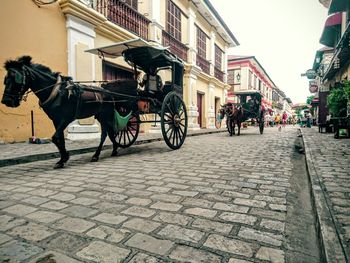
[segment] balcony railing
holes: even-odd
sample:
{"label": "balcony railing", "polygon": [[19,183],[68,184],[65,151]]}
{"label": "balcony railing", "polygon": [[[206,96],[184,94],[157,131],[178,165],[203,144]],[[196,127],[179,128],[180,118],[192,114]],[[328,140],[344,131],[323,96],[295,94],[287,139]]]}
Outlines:
{"label": "balcony railing", "polygon": [[167,47],[168,46],[170,47],[170,51],[176,55],[180,58],[185,61],[187,61],[187,53],[188,49],[186,45],[183,44],[179,41],[166,32],[164,30],[162,34],[163,36],[162,41],[163,46]]}
{"label": "balcony railing", "polygon": [[148,26],[151,21],[139,13],[128,5],[119,0],[97,0],[95,9],[102,14],[109,20],[114,23],[134,33],[144,39],[148,40]]}
{"label": "balcony railing", "polygon": [[210,73],[210,62],[208,61],[204,58],[198,55],[196,57],[196,65],[200,67],[203,71],[205,73],[209,75]]}
{"label": "balcony railing", "polygon": [[216,67],[214,67],[214,74],[215,78],[216,78],[223,82],[224,78],[224,72],[223,72],[219,69]]}

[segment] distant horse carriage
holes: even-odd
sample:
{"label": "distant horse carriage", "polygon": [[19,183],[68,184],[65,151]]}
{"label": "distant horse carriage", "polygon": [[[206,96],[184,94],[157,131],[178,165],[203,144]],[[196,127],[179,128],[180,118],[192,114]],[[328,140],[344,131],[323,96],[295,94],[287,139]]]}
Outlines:
{"label": "distant horse carriage", "polygon": [[226,124],[227,130],[231,136],[235,134],[235,126],[237,125],[238,130],[237,135],[240,135],[241,124],[249,119],[258,122],[260,134],[263,134],[265,122],[264,118],[265,110],[262,104],[262,96],[260,92],[252,90],[247,90],[245,91],[235,91],[235,95],[239,98],[239,103],[233,103],[229,102],[221,106],[216,117],[216,127],[220,129],[222,120],[226,117]]}
{"label": "distant horse carriage", "polygon": [[[101,81],[101,87],[80,84],[88,82],[75,82],[69,77],[63,76],[40,64],[32,64],[30,56],[24,56],[16,60],[10,60],[5,63],[7,74],[4,81],[5,87],[2,103],[9,107],[18,107],[20,103],[31,91],[38,97],[40,105],[52,121],[56,130],[51,140],[57,147],[61,157],[53,168],[62,168],[69,158],[69,154],[65,147],[64,130],[73,120],[95,116],[101,125],[101,135],[100,144],[90,161],[97,161],[107,134],[113,144],[112,156],[116,156],[118,147],[125,148],[131,146],[136,140],[139,134],[140,124],[145,122],[160,123],[163,137],[167,145],[172,149],[179,149],[184,143],[187,133],[187,111],[182,98],[183,94],[183,82],[184,66],[182,61],[165,48],[151,45],[141,39],[135,39],[104,47],[88,50],[88,52],[98,55],[103,58],[107,57],[114,58],[123,56],[126,62],[133,67],[134,80]],[[146,74],[150,72],[151,66],[156,73],[162,70],[170,70],[171,81],[166,81],[164,85],[151,89],[147,87],[142,90],[138,88],[137,76],[142,71]],[[154,114],[154,120],[140,121],[140,114]],[[160,121],[155,117],[160,115]]]}

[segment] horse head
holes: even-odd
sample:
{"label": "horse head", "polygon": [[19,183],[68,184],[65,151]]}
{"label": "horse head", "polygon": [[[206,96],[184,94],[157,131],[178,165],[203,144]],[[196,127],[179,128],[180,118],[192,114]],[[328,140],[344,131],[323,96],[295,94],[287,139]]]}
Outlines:
{"label": "horse head", "polygon": [[23,56],[16,60],[10,60],[6,61],[4,66],[7,72],[5,77],[4,82],[5,87],[3,97],[1,102],[9,107],[18,107],[25,93],[29,88],[27,79],[28,75],[26,72],[26,68],[31,66],[31,56]]}

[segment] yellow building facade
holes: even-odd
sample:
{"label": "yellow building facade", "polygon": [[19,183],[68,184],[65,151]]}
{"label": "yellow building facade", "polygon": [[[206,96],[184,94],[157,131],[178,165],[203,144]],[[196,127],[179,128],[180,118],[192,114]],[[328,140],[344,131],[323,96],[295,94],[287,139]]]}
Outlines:
{"label": "yellow building facade", "polygon": [[[236,46],[238,42],[208,0],[189,1],[185,0],[151,0],[147,1],[93,0],[52,0],[51,4],[39,7],[31,0],[14,0],[4,2],[0,11],[1,19],[9,22],[0,24],[0,32],[6,42],[1,45],[0,60],[3,64],[8,59],[12,59],[24,55],[32,55],[34,63],[40,63],[71,77],[76,81],[102,80],[107,79],[132,77],[132,70],[121,58],[112,60],[102,60],[98,57],[85,52],[85,50],[108,45],[118,42],[140,37],[169,47],[171,51],[183,59],[185,65],[184,86],[184,100],[187,107],[189,119],[189,129],[214,128],[216,107],[224,103],[227,97],[227,49]],[[30,111],[34,111],[35,136],[40,137],[51,137],[54,130],[50,120],[39,107],[35,95],[29,94],[27,102],[23,102],[19,108],[12,109],[0,104],[0,123],[5,124],[0,126],[0,141],[10,142],[27,140],[31,135]],[[88,121],[76,121],[68,127],[67,137],[71,139],[90,138],[98,137],[99,129],[92,119]],[[1,67],[0,78],[4,78],[6,71]],[[74,133],[82,130],[82,136]],[[2,84],[0,90],[2,95],[4,88]]]}

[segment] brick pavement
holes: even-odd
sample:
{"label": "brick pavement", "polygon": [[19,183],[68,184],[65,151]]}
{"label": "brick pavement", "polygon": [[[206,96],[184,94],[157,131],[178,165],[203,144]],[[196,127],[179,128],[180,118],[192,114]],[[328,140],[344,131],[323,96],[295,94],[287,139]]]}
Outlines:
{"label": "brick pavement", "polygon": [[348,262],[350,259],[350,167],[350,139],[334,139],[333,134],[318,133],[316,128],[309,129],[303,127],[302,132],[305,145],[309,171],[313,187],[313,191],[321,235],[324,245],[325,255],[330,262]]}
{"label": "brick pavement", "polygon": [[230,137],[226,133],[189,137],[180,150],[172,151],[162,142],[140,145],[121,151],[120,156],[112,158],[105,151],[98,163],[89,163],[90,154],[73,156],[68,166],[61,170],[52,170],[52,160],[42,161],[0,168],[0,244],[0,255],[3,260],[10,258],[15,261],[29,261],[51,256],[64,262],[228,262],[285,262],[285,244],[286,196],[290,188],[289,180],[292,173],[291,156],[296,130],[292,128],[280,133],[268,128],[262,137],[255,128],[249,128],[239,137]]}

